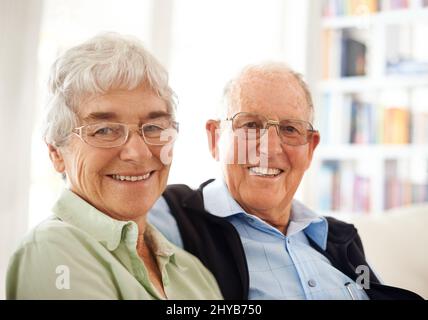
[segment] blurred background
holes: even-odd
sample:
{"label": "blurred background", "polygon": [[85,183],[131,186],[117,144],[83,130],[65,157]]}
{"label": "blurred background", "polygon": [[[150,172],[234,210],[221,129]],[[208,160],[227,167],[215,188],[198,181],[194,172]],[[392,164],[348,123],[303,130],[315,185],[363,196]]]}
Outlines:
{"label": "blurred background", "polygon": [[[316,152],[315,159],[296,196],[319,213],[331,215],[347,220],[364,216],[385,216],[390,210],[428,202],[428,40],[428,0],[218,0],[214,1],[138,0],[0,0],[0,136],[2,177],[0,183],[0,299],[4,297],[4,276],[9,256],[20,239],[28,230],[50,215],[50,208],[64,185],[59,175],[54,172],[41,137],[40,122],[46,100],[46,87],[50,66],[61,52],[103,31],[113,31],[138,36],[169,71],[171,83],[179,98],[178,113],[180,136],[177,142],[169,183],[185,183],[195,187],[217,173],[217,167],[209,155],[205,135],[204,122],[213,115],[220,101],[223,87],[229,78],[247,64],[270,60],[282,60],[302,74],[310,86],[315,102],[315,127],[320,130],[322,143]],[[426,264],[426,250],[419,253]]]}

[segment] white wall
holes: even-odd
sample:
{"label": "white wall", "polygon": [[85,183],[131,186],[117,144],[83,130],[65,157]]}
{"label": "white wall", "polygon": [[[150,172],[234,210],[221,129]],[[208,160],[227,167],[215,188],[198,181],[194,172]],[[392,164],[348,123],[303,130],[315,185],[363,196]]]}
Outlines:
{"label": "white wall", "polygon": [[169,183],[185,183],[195,187],[205,180],[214,176],[219,170],[209,154],[205,129],[205,121],[213,116],[221,100],[223,88],[227,81],[246,65],[268,60],[284,61],[301,73],[306,73],[306,28],[308,12],[308,0],[260,0],[256,1],[240,0],[223,0],[211,1],[188,0],[184,1],[174,1],[170,70],[172,85],[179,97],[178,119],[180,123],[180,135],[177,141]]}
{"label": "white wall", "polygon": [[1,45],[0,56],[0,143],[1,149],[0,166],[1,170],[0,189],[0,299],[4,298],[4,277],[9,255],[27,228],[28,200],[30,177],[31,137],[33,122],[33,112],[35,91],[38,41],[42,0],[0,0],[0,41]]}

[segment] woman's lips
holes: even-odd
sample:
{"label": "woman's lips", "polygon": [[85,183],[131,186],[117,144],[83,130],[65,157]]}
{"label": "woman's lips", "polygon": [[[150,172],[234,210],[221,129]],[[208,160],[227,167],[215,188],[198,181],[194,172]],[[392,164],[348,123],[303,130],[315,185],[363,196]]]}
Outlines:
{"label": "woman's lips", "polygon": [[118,174],[111,174],[107,176],[111,177],[114,180],[118,181],[135,182],[146,180],[150,178],[154,171],[150,171],[150,172],[142,174],[122,174],[124,173]]}

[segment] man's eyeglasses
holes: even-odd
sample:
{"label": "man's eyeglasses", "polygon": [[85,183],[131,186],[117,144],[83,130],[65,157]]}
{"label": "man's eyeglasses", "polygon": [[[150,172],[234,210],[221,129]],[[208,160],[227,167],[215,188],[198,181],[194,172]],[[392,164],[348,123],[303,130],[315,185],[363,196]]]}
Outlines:
{"label": "man's eyeglasses", "polygon": [[178,123],[170,120],[156,120],[152,123],[146,123],[141,126],[122,123],[105,122],[90,124],[75,128],[72,132],[80,137],[83,141],[92,146],[102,148],[111,148],[121,146],[127,142],[131,129],[130,127],[136,127],[135,131],[143,138],[146,144],[159,146],[169,144],[175,141],[178,134]]}
{"label": "man's eyeglasses", "polygon": [[300,120],[283,120],[277,121],[268,119],[261,115],[255,113],[239,112],[232,117],[225,120],[232,121],[232,127],[233,131],[245,134],[246,140],[259,140],[268,130],[270,126],[275,126],[277,133],[280,138],[282,143],[293,146],[297,146],[307,144],[313,133],[316,132],[311,123]]}

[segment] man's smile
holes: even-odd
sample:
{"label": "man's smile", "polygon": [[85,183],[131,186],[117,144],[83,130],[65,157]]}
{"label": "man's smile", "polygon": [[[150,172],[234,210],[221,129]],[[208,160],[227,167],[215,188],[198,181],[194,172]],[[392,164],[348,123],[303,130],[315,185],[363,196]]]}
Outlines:
{"label": "man's smile", "polygon": [[256,166],[254,167],[250,167],[248,168],[250,175],[255,175],[263,177],[276,177],[280,175],[280,174],[284,172],[284,170],[277,168],[273,168]]}

